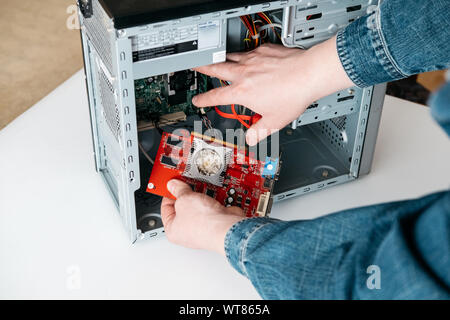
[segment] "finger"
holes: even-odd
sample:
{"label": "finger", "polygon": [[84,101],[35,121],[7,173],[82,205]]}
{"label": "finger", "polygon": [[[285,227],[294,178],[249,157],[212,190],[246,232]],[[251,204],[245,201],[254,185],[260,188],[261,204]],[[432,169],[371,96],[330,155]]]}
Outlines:
{"label": "finger", "polygon": [[191,193],[193,192],[190,186],[184,182],[176,179],[171,179],[167,184],[167,188],[170,193],[177,199],[186,194]]}
{"label": "finger", "polygon": [[203,107],[208,107],[222,105],[239,104],[238,97],[236,97],[235,91],[233,85],[228,86],[214,89],[213,89],[205,93],[195,96],[192,100],[193,104],[198,107],[202,108]]}
{"label": "finger", "polygon": [[289,53],[297,52],[300,50],[296,48],[288,48],[281,45],[274,44],[270,43],[266,43],[256,49],[259,52],[266,55],[274,57],[284,57]]}
{"label": "finger", "polygon": [[174,205],[175,204],[175,200],[167,198],[163,198],[161,206],[161,216],[164,227],[166,228],[170,227],[171,224],[176,215],[176,213]]}
{"label": "finger", "polygon": [[243,216],[244,216],[244,211],[240,208],[236,206],[232,206],[227,208],[226,208],[229,213],[234,215]]}
{"label": "finger", "polygon": [[267,120],[267,117],[262,117],[259,121],[254,124],[247,130],[246,135],[246,141],[248,145],[253,146],[264,139],[268,136],[280,130],[281,126],[274,125],[272,121]]}
{"label": "finger", "polygon": [[209,76],[228,81],[232,81],[239,78],[240,74],[241,66],[234,62],[225,62],[223,63],[214,64],[195,68],[194,70],[201,73],[205,74]]}

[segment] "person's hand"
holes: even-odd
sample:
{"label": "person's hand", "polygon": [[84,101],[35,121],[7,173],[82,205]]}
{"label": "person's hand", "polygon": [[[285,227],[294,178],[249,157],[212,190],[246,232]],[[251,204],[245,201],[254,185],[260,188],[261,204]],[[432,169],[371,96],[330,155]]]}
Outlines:
{"label": "person's hand", "polygon": [[168,240],[176,244],[195,249],[204,249],[214,251],[224,255],[224,242],[227,231],[238,221],[245,219],[242,209],[235,207],[224,207],[219,202],[204,194],[196,193],[191,189],[189,185],[179,180],[171,180],[167,185],[168,190],[172,193],[177,200],[164,198],[161,207],[161,212],[162,220]]}
{"label": "person's hand", "polygon": [[338,56],[335,37],[306,51],[297,49],[290,49],[279,45],[267,44],[247,53],[234,53],[226,55],[228,62],[196,68],[196,71],[233,83],[229,86],[214,89],[194,97],[193,102],[197,107],[205,107],[235,104],[242,105],[261,115],[263,117],[247,131],[247,144],[253,145],[275,131],[279,130],[300,116],[313,101],[335,92],[353,85],[342,66]]}

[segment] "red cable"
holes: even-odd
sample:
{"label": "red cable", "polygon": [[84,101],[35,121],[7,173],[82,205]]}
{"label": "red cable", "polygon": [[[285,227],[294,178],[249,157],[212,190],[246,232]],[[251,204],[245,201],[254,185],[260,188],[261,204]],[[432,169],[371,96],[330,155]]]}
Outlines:
{"label": "red cable", "polygon": [[258,16],[269,24],[272,22],[268,20],[265,16],[260,13],[258,13]]}
{"label": "red cable", "polygon": [[226,113],[222,111],[216,106],[215,105],[215,109],[216,113],[220,115],[221,117],[231,119],[235,119],[237,118],[233,115],[228,113]]}
{"label": "red cable", "polygon": [[254,35],[253,31],[250,25],[249,21],[248,21],[246,16],[242,16],[241,19],[241,20],[248,30],[252,36],[253,35]]}
{"label": "red cable", "polygon": [[[222,111],[216,106],[215,105],[215,110],[218,115],[224,118],[238,120],[241,124],[247,128],[251,128],[249,127],[251,126],[244,121],[252,121],[252,116],[244,115],[238,115],[235,109],[235,104],[231,105],[232,114],[227,113]],[[229,85],[221,80],[220,81],[222,86],[227,86]]]}

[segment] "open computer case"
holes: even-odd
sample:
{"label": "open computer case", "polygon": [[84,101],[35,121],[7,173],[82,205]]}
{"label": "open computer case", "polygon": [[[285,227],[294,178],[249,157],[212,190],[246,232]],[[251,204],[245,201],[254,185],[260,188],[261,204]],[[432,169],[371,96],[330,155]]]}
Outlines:
{"label": "open computer case", "polygon": [[[161,198],[145,191],[153,164],[146,158],[155,156],[161,139],[161,131],[169,132],[181,127],[189,128],[198,115],[190,109],[192,96],[218,86],[218,81],[192,72],[191,68],[225,61],[227,52],[237,52],[247,50],[245,41],[247,30],[240,17],[244,16],[257,18],[261,12],[280,29],[279,37],[272,36],[274,41],[291,47],[295,46],[306,49],[331,37],[338,31],[376,6],[379,2],[371,0],[293,0],[271,1],[238,0],[79,0],[78,4],[96,169],[104,180],[132,242],[162,235],[164,231],[160,216]],[[312,103],[304,114],[278,134],[282,156],[279,176],[273,187],[273,201],[280,201],[354,180],[370,172],[385,93],[385,85],[364,88],[353,87],[336,93]],[[213,110],[207,115],[215,128],[222,130],[236,127],[236,121],[218,117]],[[149,107],[162,114],[158,125],[148,117]],[[160,111],[175,104],[182,106],[184,112]],[[157,105],[149,103],[148,99],[156,99]]]}

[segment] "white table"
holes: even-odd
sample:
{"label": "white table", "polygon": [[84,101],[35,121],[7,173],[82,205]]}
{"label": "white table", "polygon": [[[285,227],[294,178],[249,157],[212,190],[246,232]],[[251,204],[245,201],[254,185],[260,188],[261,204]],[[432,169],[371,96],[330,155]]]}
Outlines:
{"label": "white table", "polygon": [[[249,282],[230,267],[226,260],[217,254],[181,248],[161,239],[131,245],[123,229],[115,207],[101,179],[94,170],[88,109],[82,73],[78,72],[49,95],[0,132],[0,298],[160,298],[251,299],[260,298]],[[415,197],[438,190],[448,188],[450,179],[450,140],[431,118],[428,108],[387,96],[372,173],[357,181],[293,199],[274,205],[271,216],[284,219],[302,219],[315,217],[343,209],[385,201]]]}

